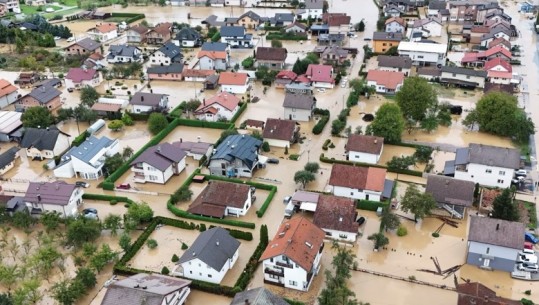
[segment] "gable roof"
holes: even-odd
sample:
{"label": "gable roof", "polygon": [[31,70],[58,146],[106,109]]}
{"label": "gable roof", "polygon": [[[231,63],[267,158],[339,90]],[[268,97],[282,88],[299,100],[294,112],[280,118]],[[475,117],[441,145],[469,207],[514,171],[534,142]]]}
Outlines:
{"label": "gable roof", "polygon": [[510,51],[509,51],[505,48],[499,45],[497,45],[493,47],[484,52],[485,57],[489,57],[495,54],[500,53],[508,58],[512,58],[512,55]]}
{"label": "gable roof", "polygon": [[501,44],[502,45],[503,45],[510,49],[511,47],[511,43],[505,39],[500,37],[501,38],[496,38],[490,42],[489,41],[488,47],[489,49]]}
{"label": "gable roof", "polygon": [[257,287],[259,288],[250,289],[236,294],[230,304],[231,305],[284,305],[288,305],[290,304],[279,296],[274,294],[269,290],[263,287]]}
{"label": "gable roof", "polygon": [[385,21],[385,25],[387,25],[393,22],[395,22],[404,27],[406,26],[406,22],[403,18],[397,17],[391,17]]}
{"label": "gable roof", "polygon": [[243,161],[248,167],[252,167],[254,163],[258,160],[258,151],[262,144],[262,141],[249,135],[230,135],[221,142],[212,156],[210,160],[221,159],[226,160],[230,162],[236,159]]}
{"label": "gable roof", "polygon": [[429,4],[428,8],[433,10],[437,10],[446,9],[447,4],[446,3],[445,1],[438,1],[434,0],[436,1],[430,1]]}
{"label": "gable roof", "polygon": [[286,91],[285,96],[283,103],[283,107],[288,108],[292,108],[309,110],[312,109],[313,104],[317,103],[316,102],[316,98],[313,96],[306,94],[301,94],[295,93],[287,92]]}
{"label": "gable roof", "polygon": [[37,88],[35,88],[27,95],[32,97],[42,104],[45,104],[49,102],[62,94],[63,93],[54,87],[49,85],[44,85]]}
{"label": "gable roof", "polygon": [[278,119],[268,118],[266,121],[262,137],[265,139],[273,139],[289,141],[293,139],[296,128],[296,121],[290,120]]}
{"label": "gable roof", "polygon": [[282,223],[273,239],[268,244],[260,259],[262,261],[279,255],[283,255],[290,259],[309,273],[312,269],[314,261],[322,245],[325,234],[320,228],[303,217],[296,217]]}
{"label": "gable roof", "polygon": [[288,79],[292,80],[296,79],[297,75],[297,74],[292,71],[288,70],[280,70],[276,76],[276,79]]}
{"label": "gable roof", "polygon": [[287,57],[287,49],[285,48],[263,47],[257,47],[256,52],[256,57],[255,55],[256,60],[260,60],[281,61],[285,61]]}
{"label": "gable roof", "polygon": [[187,40],[189,41],[194,40],[201,39],[201,36],[199,32],[198,32],[194,29],[190,27],[184,27],[178,32],[175,38],[175,39],[180,41]]}
{"label": "gable roof", "polygon": [[147,69],[147,73],[150,74],[163,74],[176,73],[178,74],[183,72],[184,64],[176,62],[174,62],[167,66],[158,66],[148,67]]}
{"label": "gable roof", "polygon": [[19,150],[17,147],[12,147],[7,150],[6,150],[1,154],[0,155],[0,168],[4,168],[7,165],[14,161],[15,157],[16,157]]}
{"label": "gable roof", "polygon": [[126,304],[135,305],[160,305],[163,303],[165,296],[174,292],[180,290],[189,285],[191,281],[183,279],[156,274],[150,274],[140,273],[124,279],[114,282],[108,287],[105,295],[100,305],[122,305]]}
{"label": "gable roof", "polygon": [[[67,156],[71,158],[76,158],[92,166],[96,165],[89,163],[95,156],[98,153],[104,148],[111,146],[116,140],[110,139],[104,136],[100,138],[94,137],[96,136],[91,136],[78,146],[72,148],[61,157],[62,161],[68,160]],[[98,162],[98,166],[102,164],[102,162]]]}
{"label": "gable roof", "polygon": [[173,145],[184,151],[188,153],[199,154],[207,154],[208,150],[212,147],[213,147],[213,144],[209,143],[201,142],[197,142],[183,141],[183,140],[179,142],[173,142],[172,145]]}
{"label": "gable roof", "polygon": [[205,215],[207,216],[221,218],[225,216],[226,207],[243,208],[248,198],[250,190],[250,185],[220,181],[215,181],[213,180],[208,182],[208,184],[196,199],[192,202],[187,211],[193,214]]}
{"label": "gable roof", "polygon": [[450,204],[468,207],[472,205],[474,197],[475,184],[472,182],[439,175],[429,175],[428,178],[425,192],[432,194],[437,203],[442,204]]}
{"label": "gable roof", "polygon": [[458,298],[457,305],[468,305],[472,304],[479,305],[519,305],[523,304],[519,301],[516,301],[496,296],[495,292],[484,285],[477,282],[471,283],[462,283],[457,285],[456,289],[458,294]]}
{"label": "gable roof", "polygon": [[525,239],[525,226],[523,223],[485,217],[475,216],[470,216],[470,226],[468,238],[468,241],[471,241],[488,244],[516,249],[522,249]]}
{"label": "gable roof", "polygon": [[363,135],[357,135],[353,134],[348,137],[346,146],[346,150],[349,151],[360,152],[379,155],[382,151],[383,146],[384,138],[375,136]]}
{"label": "gable roof", "polygon": [[109,53],[108,58],[113,58],[116,56],[134,57],[135,56],[135,52],[136,50],[140,50],[139,48],[134,46],[123,44],[121,45],[111,45],[109,48]]}
{"label": "gable roof", "polygon": [[314,216],[313,223],[323,229],[354,233],[357,234],[359,225],[356,221],[357,212],[356,211],[356,206],[353,199],[328,195],[320,195]]}
{"label": "gable roof", "polygon": [[305,9],[323,9],[323,0],[307,0],[309,1],[305,1]]}
{"label": "gable roof", "polygon": [[53,150],[55,146],[60,133],[69,136],[58,129],[54,127],[50,128],[43,129],[33,128],[25,128],[24,134],[20,143],[21,148],[35,148],[39,150]]}
{"label": "gable roof", "polygon": [[197,258],[212,268],[220,272],[228,259],[232,258],[240,246],[240,242],[231,236],[228,231],[220,227],[214,227],[214,228],[201,232],[197,238],[189,248],[189,249],[185,251],[181,258],[179,259],[178,264],[182,264]]}
{"label": "gable roof", "polygon": [[102,33],[108,33],[117,30],[117,28],[116,24],[112,23],[101,23],[103,24],[96,25],[96,27],[92,29],[94,29],[99,32]]}
{"label": "gable roof", "polygon": [[113,112],[117,112],[121,110],[122,106],[121,104],[117,104],[103,103],[97,102],[92,105],[91,109],[96,111]]}
{"label": "gable roof", "polygon": [[379,55],[378,57],[377,55],[378,65],[380,67],[386,67],[397,68],[410,69],[412,66],[412,61],[409,57],[405,56],[395,56]]}
{"label": "gable roof", "polygon": [[177,163],[187,156],[186,152],[171,144],[166,142],[153,146],[148,148],[134,160],[130,164],[131,166],[135,165],[139,163],[145,163],[150,165],[156,168],[161,171],[164,171],[174,163]]}
{"label": "gable roof", "polygon": [[170,35],[172,25],[173,24],[169,22],[165,22],[163,23],[157,24],[155,27],[150,30],[150,34],[152,32],[165,36]]}
{"label": "gable roof", "polygon": [[199,59],[206,56],[214,60],[217,59],[227,59],[227,52],[225,51],[210,51],[200,50],[197,55],[197,59],[198,57]]}
{"label": "gable roof", "polygon": [[248,80],[248,74],[246,73],[234,72],[228,72],[224,71],[226,72],[221,72],[219,75],[219,85],[237,85],[242,86],[246,84]]}
{"label": "gable roof", "polygon": [[79,83],[83,81],[88,81],[94,79],[99,72],[97,70],[93,69],[74,68],[70,68],[65,78],[71,80],[75,83]]}
{"label": "gable roof", "polygon": [[204,99],[200,106],[195,110],[195,113],[202,111],[207,108],[212,106],[212,105],[216,104],[220,105],[226,109],[232,111],[239,105],[240,98],[235,95],[231,93],[225,92],[219,92],[219,93],[207,99]]}
{"label": "gable roof", "polygon": [[2,97],[10,94],[18,90],[17,88],[8,81],[4,79],[0,79],[0,97]]}
{"label": "gable roof", "polygon": [[441,27],[441,20],[440,22],[437,18],[431,17],[428,18],[415,20],[412,26],[413,28],[422,27],[430,23],[438,23]]}
{"label": "gable roof", "polygon": [[0,111],[0,133],[8,135],[22,126],[22,122],[21,120],[22,114],[21,112],[11,111]]}
{"label": "gable roof", "polygon": [[67,205],[72,195],[76,188],[76,184],[69,184],[62,181],[58,181],[56,182],[30,182],[24,197],[24,202],[35,203],[39,203],[55,205]]}
{"label": "gable roof", "polygon": [[129,104],[133,105],[152,106],[158,106],[161,100],[164,96],[168,96],[165,94],[157,94],[141,92],[138,92],[130,99]]}
{"label": "gable roof", "polygon": [[337,164],[333,164],[329,184],[330,185],[362,190],[369,190],[378,192],[382,192],[384,189],[385,178],[387,170],[386,169],[371,167],[365,167]]}
{"label": "gable roof", "polygon": [[470,143],[468,148],[461,148],[457,149],[455,161],[456,165],[472,163],[512,169],[518,169],[520,165],[520,151],[516,149],[493,146],[480,144]]}
{"label": "gable roof", "polygon": [[404,36],[403,35],[402,33],[384,32],[375,32],[373,33],[373,37],[372,39],[376,41],[376,40],[387,41],[402,41]]}
{"label": "gable roof", "polygon": [[346,13],[324,13],[322,16],[322,21],[330,26],[332,26],[349,25],[350,23],[351,17],[346,15]]}
{"label": "gable roof", "polygon": [[505,60],[501,58],[495,58],[488,60],[484,65],[483,69],[486,71],[487,71],[499,65],[503,67],[507,72],[512,72],[512,65],[508,62]]}
{"label": "gable roof", "polygon": [[309,64],[306,72],[305,75],[309,76],[309,79],[314,82],[321,82],[334,83],[334,79],[332,76],[333,67],[331,65],[313,64]]}
{"label": "gable roof", "polygon": [[261,17],[261,16],[254,12],[250,10],[246,12],[238,17],[238,21],[239,20],[245,17],[249,17],[251,19],[256,21],[260,21]]}
{"label": "gable roof", "polygon": [[208,70],[200,69],[202,70],[196,69],[184,69],[182,73],[182,76],[185,77],[208,77],[206,76],[216,75],[216,74],[215,70]]}
{"label": "gable roof", "polygon": [[405,76],[404,72],[389,71],[375,70],[369,70],[367,75],[366,80],[376,82],[376,84],[381,85],[389,89],[396,90],[398,86],[403,84]]}
{"label": "gable roof", "polygon": [[243,37],[245,34],[245,30],[243,26],[222,26],[220,30],[221,37]]}
{"label": "gable roof", "polygon": [[201,51],[226,51],[226,50],[228,46],[226,43],[216,42],[204,42],[201,48]]}
{"label": "gable roof", "polygon": [[148,28],[140,24],[133,26],[128,29],[128,30],[133,31],[141,35],[142,35],[146,34],[149,30]]}
{"label": "gable roof", "polygon": [[296,21],[297,22],[292,23],[285,27],[287,29],[294,28],[292,27],[297,27],[302,29],[305,30],[307,29],[307,25],[304,24]]}
{"label": "gable roof", "polygon": [[166,43],[157,50],[161,52],[167,57],[173,59],[177,57],[181,58],[183,57],[180,47],[171,42],[168,42]]}
{"label": "gable roof", "polygon": [[476,70],[467,68],[450,66],[442,66],[441,69],[442,72],[472,76],[481,77],[486,78],[487,74],[487,72],[482,70]]}

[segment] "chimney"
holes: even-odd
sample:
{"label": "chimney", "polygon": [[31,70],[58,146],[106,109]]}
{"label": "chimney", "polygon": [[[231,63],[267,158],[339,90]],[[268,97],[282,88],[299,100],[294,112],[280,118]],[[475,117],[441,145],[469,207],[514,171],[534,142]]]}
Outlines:
{"label": "chimney", "polygon": [[203,98],[202,105],[205,106],[206,106],[205,102],[205,98]]}
{"label": "chimney", "polygon": [[377,139],[375,137],[374,142],[374,144],[377,144]]}
{"label": "chimney", "polygon": [[216,241],[216,246],[219,246],[219,241]]}
{"label": "chimney", "polygon": [[159,145],[156,150],[157,152],[161,152],[161,148]]}
{"label": "chimney", "polygon": [[142,94],[141,96],[141,102],[145,101],[144,100],[144,96]]}
{"label": "chimney", "polygon": [[59,190],[59,185],[57,182],[55,185],[55,189],[58,190]]}
{"label": "chimney", "polygon": [[41,195],[39,193],[37,196],[37,199],[40,203],[41,199]]}
{"label": "chimney", "polygon": [[498,231],[500,226],[499,223],[496,225],[496,231]]}

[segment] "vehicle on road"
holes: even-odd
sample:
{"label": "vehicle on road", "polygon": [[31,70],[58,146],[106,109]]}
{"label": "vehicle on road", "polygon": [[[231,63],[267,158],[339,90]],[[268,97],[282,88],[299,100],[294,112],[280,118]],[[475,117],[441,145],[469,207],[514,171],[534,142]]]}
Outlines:
{"label": "vehicle on road", "polygon": [[520,255],[520,253],[517,257],[517,262],[537,263],[537,256],[533,255]]}
{"label": "vehicle on road", "polygon": [[515,172],[515,176],[519,177],[520,176],[525,176],[523,177],[527,176],[527,171],[523,169],[520,169]]}
{"label": "vehicle on road", "polygon": [[267,161],[267,163],[272,164],[279,164],[279,159],[275,158],[269,158]]}
{"label": "vehicle on road", "polygon": [[124,183],[117,185],[117,187],[115,188],[119,189],[123,189],[127,190],[131,188],[130,184],[128,183]]}
{"label": "vehicle on road", "polygon": [[539,239],[534,235],[532,233],[526,232],[525,233],[525,241],[530,242],[534,244],[535,244],[539,243]]}
{"label": "vehicle on road", "polygon": [[70,37],[65,41],[70,42],[71,42],[75,41],[75,37],[73,36]]}
{"label": "vehicle on road", "polygon": [[82,181],[79,181],[75,182],[75,185],[79,187],[87,188],[91,185],[87,182]]}
{"label": "vehicle on road", "polygon": [[326,91],[326,89],[324,88],[320,88],[316,90],[321,93],[325,93]]}
{"label": "vehicle on road", "polygon": [[535,263],[518,263],[517,265],[517,269],[521,271],[526,271],[534,273],[537,273],[539,270],[539,266]]}

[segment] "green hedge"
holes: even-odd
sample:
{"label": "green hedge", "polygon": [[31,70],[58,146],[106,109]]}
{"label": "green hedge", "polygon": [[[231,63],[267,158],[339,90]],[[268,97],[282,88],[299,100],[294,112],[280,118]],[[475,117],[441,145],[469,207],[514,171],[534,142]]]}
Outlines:
{"label": "green hedge", "polygon": [[266,41],[270,41],[275,39],[278,40],[285,40],[296,41],[307,40],[307,35],[296,35],[286,34],[282,34],[278,32],[268,32],[266,36]]}
{"label": "green hedge", "polygon": [[136,255],[139,250],[145,243],[148,238],[155,229],[159,223],[159,218],[154,218],[148,225],[141,235],[139,237],[130,247],[118,261],[114,267],[114,272],[130,272],[130,268],[125,265]]}
{"label": "green hedge", "polygon": [[312,130],[313,134],[317,135],[321,133],[328,122],[330,118],[330,116],[328,115],[323,115],[315,125]]}
{"label": "green hedge", "polygon": [[388,207],[389,203],[388,201],[384,201],[380,202],[365,200],[357,200],[356,205],[357,208],[359,209],[373,211],[378,211],[376,210],[380,207],[384,208]]}
{"label": "green hedge", "polygon": [[130,204],[134,203],[134,201],[129,198],[121,196],[116,196],[101,194],[84,193],[82,197],[84,199],[94,200],[103,201],[109,201],[109,202],[114,200],[117,202],[122,202]]}
{"label": "green hedge", "polygon": [[240,103],[240,107],[236,113],[231,119],[230,122],[234,124],[237,120],[242,114],[246,109],[248,103],[244,102],[245,103]]}
{"label": "green hedge", "polygon": [[146,113],[137,113],[127,112],[128,115],[135,121],[148,121],[150,114]]}
{"label": "green hedge", "polygon": [[134,22],[145,18],[145,16],[144,14],[134,13],[111,13],[111,17],[131,17],[127,19],[126,18],[126,23],[129,24]]}
{"label": "green hedge", "polygon": [[85,141],[90,135],[88,131],[85,131],[82,133],[73,140],[71,144],[71,148],[72,147],[78,146],[77,147]]}
{"label": "green hedge", "polygon": [[275,194],[277,190],[277,187],[275,186],[271,186],[273,187],[269,194],[264,203],[256,213],[259,218],[263,217],[267,209],[272,201]]}
{"label": "green hedge", "polygon": [[203,166],[208,159],[206,155],[203,155],[201,159],[199,161],[199,166]]}
{"label": "green hedge", "polygon": [[170,201],[167,203],[167,207],[170,212],[179,217],[183,218],[196,220],[209,222],[221,224],[253,229],[257,226],[253,223],[247,222],[234,220],[226,219],[213,218],[189,213],[174,206]]}
{"label": "green hedge", "polygon": [[[251,241],[253,240],[253,236],[251,232],[247,232],[233,229],[225,228],[223,229],[225,229],[229,232],[231,236],[235,238],[244,240]],[[209,229],[216,227],[217,226],[211,225],[210,224]]]}
{"label": "green hedge", "polygon": [[286,298],[283,299],[289,304],[292,305],[307,305],[304,303],[299,301],[293,300]]}
{"label": "green hedge", "polygon": [[183,109],[181,105],[177,105],[169,114],[169,116],[177,118],[181,117],[182,112],[183,114]]}
{"label": "green hedge", "polygon": [[349,161],[345,160],[340,160],[332,159],[325,157],[323,153],[320,156],[319,160],[324,163],[339,164],[349,165],[356,166],[371,167],[382,168],[387,169],[388,172],[390,172],[409,175],[413,176],[422,177],[423,173],[419,171],[405,169],[399,170],[401,169],[390,169],[386,166],[377,164],[373,164],[358,162]]}
{"label": "green hedge", "polygon": [[218,176],[213,175],[201,174],[201,175],[205,176],[207,180],[216,180],[229,182],[249,185],[259,189],[271,191],[274,188],[276,188],[276,186],[272,185],[255,182],[242,180],[241,179]]}
{"label": "green hedge", "polygon": [[258,266],[260,258],[262,254],[266,248],[269,243],[262,238],[262,229],[265,228],[267,232],[267,228],[264,224],[260,229],[261,234],[259,243],[254,251],[240,276],[236,282],[234,286],[237,290],[238,287],[242,291],[246,289],[249,282],[252,278]]}
{"label": "green hedge", "polygon": [[174,120],[178,120],[178,125],[184,126],[197,127],[207,128],[218,129],[224,129],[224,130],[228,129],[232,126],[234,126],[233,124],[225,122],[213,122],[198,120],[184,119],[178,118]]}

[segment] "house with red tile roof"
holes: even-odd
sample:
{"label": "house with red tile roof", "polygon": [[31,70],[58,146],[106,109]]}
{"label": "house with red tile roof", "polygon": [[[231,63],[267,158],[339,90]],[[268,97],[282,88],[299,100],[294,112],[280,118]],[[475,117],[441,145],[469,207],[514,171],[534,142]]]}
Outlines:
{"label": "house with red tile roof", "polygon": [[385,32],[394,33],[404,33],[406,29],[406,22],[403,18],[397,17],[391,17],[385,21]]}
{"label": "house with red tile roof", "polygon": [[224,118],[230,121],[240,108],[239,104],[240,98],[235,95],[231,93],[225,92],[221,92],[207,99],[203,99],[201,105],[195,110],[194,114],[198,120],[202,120],[214,122]]}
{"label": "house with red tile roof", "polygon": [[358,162],[373,164],[377,164],[381,156],[383,150],[383,146],[384,138],[380,137],[365,135],[349,135],[345,149],[347,156],[347,160]]}
{"label": "house with red tile roof", "polygon": [[501,46],[505,48],[509,51],[511,51],[511,43],[507,40],[503,38],[496,38],[488,43],[488,47],[489,49],[494,47],[497,46]]}
{"label": "house with red tile roof", "polygon": [[492,83],[499,84],[505,84],[507,85],[512,84],[516,84],[520,83],[520,79],[517,74],[513,74],[512,68],[511,64],[507,61],[503,59],[498,57],[499,58],[494,58],[486,62],[483,68],[483,70],[487,72],[487,80]]}
{"label": "house with red tile roof", "polygon": [[0,109],[4,108],[13,103],[17,100],[18,95],[18,91],[17,87],[16,87],[8,81],[4,79],[0,79]]}
{"label": "house with red tile roof", "polygon": [[117,37],[118,37],[118,29],[115,23],[101,23],[92,28],[87,31],[88,37],[89,35],[91,39],[96,40],[102,43],[113,39]]}
{"label": "house with red tile roof", "polygon": [[333,165],[328,185],[329,184],[331,186],[333,195],[355,199],[374,201],[380,201],[384,198],[388,198],[391,196],[391,192],[393,185],[393,181],[387,180],[385,179],[387,170],[382,168],[354,166],[339,164],[335,164]]}
{"label": "house with red tile roof", "polygon": [[65,83],[67,88],[75,88],[80,89],[87,86],[91,87],[95,87],[99,85],[102,81],[101,73],[95,69],[77,68],[70,68],[65,78]]}
{"label": "house with red tile roof", "polygon": [[296,121],[279,119],[268,118],[266,121],[262,137],[267,141],[270,146],[279,147],[283,148],[288,147],[297,142],[299,135],[299,126]]}
{"label": "house with red tile roof", "polygon": [[171,39],[172,25],[172,23],[168,22],[164,22],[166,23],[161,23],[156,25],[153,29],[146,33],[146,42],[149,44],[160,45],[165,43]]}
{"label": "house with red tile roof", "polygon": [[235,216],[233,217],[245,216],[252,205],[252,195],[254,194],[254,190],[248,185],[244,184],[227,182],[223,181],[211,180],[200,194],[189,207],[187,211],[192,214],[201,215],[217,218],[223,218],[226,216]]}
{"label": "house with red tile roof", "polygon": [[333,68],[331,65],[313,64],[309,64],[305,75],[311,83],[313,87],[320,88],[334,88],[335,82],[333,75]]}
{"label": "house with red tile roof", "polygon": [[245,94],[250,87],[248,73],[232,72],[220,72],[218,84],[222,87],[221,91],[237,94]]}
{"label": "house with red tile roof", "polygon": [[501,58],[507,61],[511,60],[512,56],[511,52],[501,45],[497,45],[485,51],[475,52],[469,52],[465,53],[463,58],[462,58],[461,62],[463,66],[478,67],[482,67],[485,63],[487,61],[491,59],[497,58]]}
{"label": "house with red tile roof", "polygon": [[375,88],[377,93],[394,94],[399,91],[402,86],[404,82],[405,74],[401,72],[391,71],[373,70],[369,70],[366,78],[367,82],[367,85]]}
{"label": "house with red tile roof", "polygon": [[199,69],[206,70],[226,70],[228,67],[230,59],[229,58],[228,46],[226,43],[214,42],[205,42],[202,46],[200,51],[198,52],[197,57],[199,60],[199,64],[198,62]]}
{"label": "house with red tile roof", "polygon": [[329,34],[337,34],[348,33],[350,24],[351,17],[344,13],[324,13],[322,17],[322,22],[328,25],[329,29]]}
{"label": "house with red tile roof", "polygon": [[308,291],[313,280],[320,270],[320,262],[324,246],[324,241],[325,234],[323,230],[305,218],[301,217],[296,217],[282,223],[273,239],[271,240],[260,258],[264,275],[264,283],[302,291]]}
{"label": "house with red tile roof", "polygon": [[313,223],[320,228],[326,233],[326,237],[341,241],[355,242],[357,238],[359,225],[356,221],[357,215],[355,201],[349,198],[340,197],[329,195],[320,195],[314,215]]}
{"label": "house with red tile roof", "polygon": [[277,73],[275,83],[276,88],[284,89],[287,85],[292,83],[297,78],[297,74],[292,71],[287,70],[283,70]]}
{"label": "house with red tile roof", "polygon": [[496,292],[484,285],[477,282],[468,283],[457,284],[456,290],[458,294],[458,298],[457,305],[468,305],[472,304],[479,305],[519,305],[523,304],[519,301],[513,300],[497,296]]}

